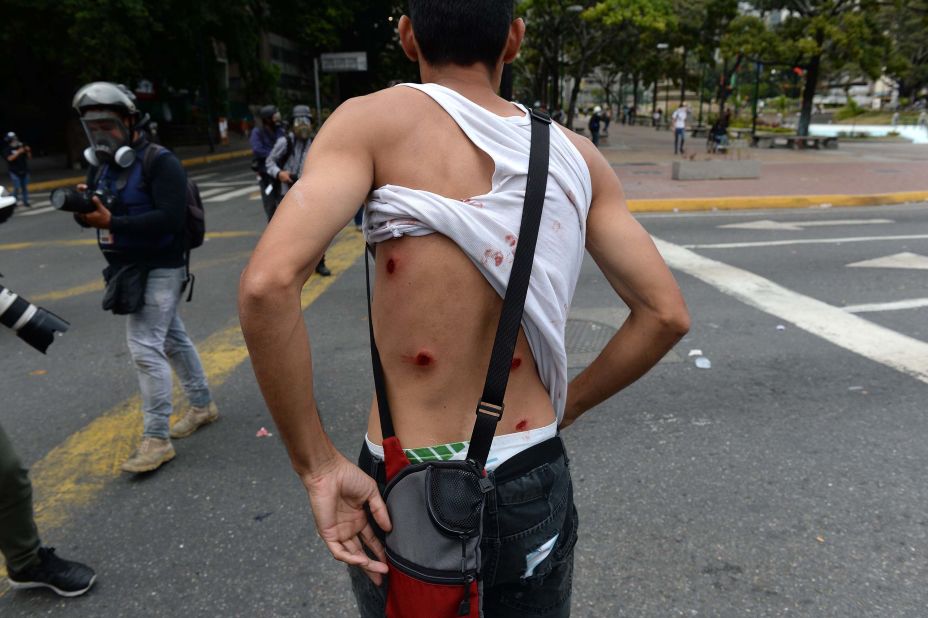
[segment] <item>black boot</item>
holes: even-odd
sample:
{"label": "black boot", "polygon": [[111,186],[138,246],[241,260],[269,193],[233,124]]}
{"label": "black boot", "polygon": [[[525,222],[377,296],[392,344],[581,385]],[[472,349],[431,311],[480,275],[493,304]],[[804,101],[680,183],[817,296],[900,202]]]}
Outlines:
{"label": "black boot", "polygon": [[315,272],[324,277],[331,276],[331,271],[326,267],[325,262],[325,258],[324,255],[315,268]]}

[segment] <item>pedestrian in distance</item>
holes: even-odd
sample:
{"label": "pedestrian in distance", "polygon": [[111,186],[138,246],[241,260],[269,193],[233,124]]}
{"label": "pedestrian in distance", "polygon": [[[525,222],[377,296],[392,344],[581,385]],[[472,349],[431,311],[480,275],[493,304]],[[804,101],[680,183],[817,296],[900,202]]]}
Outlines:
{"label": "pedestrian in distance", "polygon": [[32,157],[31,147],[20,140],[16,133],[9,132],[5,135],[2,156],[7,162],[9,176],[13,186],[13,194],[17,201],[27,207],[31,207],[28,190],[29,176],[29,166],[28,162]]}
{"label": "pedestrian in distance", "polygon": [[[103,276],[107,282],[103,308],[127,315],[126,331],[128,346],[138,377],[142,400],[143,434],[139,447],[122,465],[122,471],[137,473],[153,471],[176,456],[171,438],[183,438],[218,418],[218,410],[210,392],[199,356],[179,314],[179,302],[190,282],[189,249],[185,233],[188,223],[188,180],[178,158],[168,150],[148,143],[145,133],[145,123],[135,103],[134,95],[124,86],[106,82],[93,82],[80,88],[72,101],[91,146],[84,151],[90,166],[85,184],[78,186],[78,192],[92,196],[93,212],[74,215],[79,225],[96,228],[98,245],[108,264]],[[179,377],[189,404],[178,422],[169,428],[172,411],[172,367]]]}
{"label": "pedestrian in distance", "polygon": [[[391,514],[381,493],[403,459],[466,466],[473,433],[492,433],[480,488],[494,511],[477,510],[483,554],[494,566],[480,572],[478,592],[465,556],[471,556],[468,536],[448,536],[459,583],[446,592],[456,595],[450,615],[506,617],[532,615],[569,616],[578,520],[561,432],[591,409],[646,373],[689,329],[689,316],[679,289],[648,234],[628,211],[619,179],[591,141],[497,95],[503,66],[516,58],[526,29],[510,0],[412,0],[397,26],[402,49],[419,67],[422,82],[403,84],[343,103],[317,134],[302,174],[265,232],[241,278],[239,308],[242,327],[258,383],[309,498],[317,530],[333,557],[348,564],[361,617],[383,617],[387,602],[408,602],[408,581],[422,582],[389,547],[401,529],[413,544],[422,534],[407,527],[413,519],[434,530],[426,507]],[[357,466],[340,453],[325,432],[314,395],[314,364],[299,295],[316,259],[351,218],[360,202],[365,202],[365,240],[376,256],[370,323],[376,392]],[[631,317],[587,368],[569,382],[564,330],[586,247],[630,309]],[[505,291],[516,285],[509,275],[522,265],[526,297],[521,322],[517,312],[507,331],[518,333],[509,352],[500,356],[508,373],[504,406],[476,405],[486,381]],[[444,618],[446,614],[425,610],[404,615]],[[436,548],[420,547],[424,561]]]}
{"label": "pedestrian in distance", "polygon": [[674,154],[685,154],[685,134],[689,111],[687,104],[683,102],[672,115],[671,120],[674,130]]}
{"label": "pedestrian in distance", "polygon": [[609,126],[612,120],[612,111],[611,106],[607,106],[603,116],[603,127],[602,136],[608,136],[609,132]]}
{"label": "pedestrian in distance", "polygon": [[654,126],[656,130],[659,130],[661,125],[661,121],[663,114],[663,110],[660,108],[656,108],[652,113],[652,126]]}
{"label": "pedestrian in distance", "polygon": [[54,548],[42,546],[34,518],[32,498],[32,487],[27,471],[21,464],[4,429],[0,425],[0,551],[5,561],[10,585],[15,589],[49,588],[60,596],[75,597],[86,593],[94,584],[96,575],[93,569],[81,563],[64,559],[58,556]]}
{"label": "pedestrian in distance", "polygon": [[590,116],[588,123],[588,127],[593,145],[598,146],[599,142],[600,132],[602,120],[601,113],[602,111],[600,106],[595,106]]}
{"label": "pedestrian in distance", "polygon": [[[299,178],[312,142],[311,136],[313,127],[310,108],[306,105],[298,105],[293,108],[291,122],[291,131],[278,139],[267,158],[266,167],[268,175],[274,179],[278,186],[276,193],[282,198]],[[331,271],[325,266],[325,256],[324,253],[314,271],[323,276],[331,276]],[[272,217],[277,208],[276,204],[270,215]]]}
{"label": "pedestrian in distance", "polygon": [[275,105],[266,105],[260,108],[258,116],[258,122],[252,130],[249,139],[253,154],[252,169],[258,176],[259,185],[263,207],[268,221],[270,221],[279,202],[279,184],[274,177],[269,174],[266,165],[267,159],[276,143],[285,133],[282,124],[281,116]]}

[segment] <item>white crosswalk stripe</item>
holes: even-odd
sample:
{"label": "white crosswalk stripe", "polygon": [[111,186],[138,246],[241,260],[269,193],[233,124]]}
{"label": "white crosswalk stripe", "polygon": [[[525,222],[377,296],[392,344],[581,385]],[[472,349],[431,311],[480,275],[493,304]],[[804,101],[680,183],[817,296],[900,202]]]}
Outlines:
{"label": "white crosswalk stripe", "polygon": [[212,203],[217,202],[224,202],[234,198],[250,194],[251,193],[259,191],[258,187],[250,184],[249,186],[236,190],[205,199],[204,202]]}

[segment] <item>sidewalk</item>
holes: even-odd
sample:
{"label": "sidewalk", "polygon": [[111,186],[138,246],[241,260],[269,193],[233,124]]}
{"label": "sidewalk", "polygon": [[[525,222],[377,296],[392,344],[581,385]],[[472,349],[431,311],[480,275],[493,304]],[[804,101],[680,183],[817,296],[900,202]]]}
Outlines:
{"label": "sidewalk", "polygon": [[[63,186],[69,186],[84,181],[86,170],[72,170],[65,167],[65,155],[55,155],[46,157],[37,157],[30,161],[30,179],[29,188],[30,192],[48,191]],[[247,138],[231,133],[229,144],[225,145],[217,144],[211,154],[208,145],[186,146],[178,147],[172,150],[181,160],[185,167],[200,165],[230,159],[251,156],[251,149]],[[0,181],[10,190],[9,178],[5,173]]]}
{"label": "sidewalk", "polygon": [[692,138],[687,134],[687,159],[701,160],[720,159],[753,159],[761,162],[761,175],[759,179],[676,181],[671,178],[672,162],[685,158],[673,155],[673,134],[669,131],[657,131],[652,128],[623,126],[612,123],[609,137],[601,138],[600,149],[620,177],[632,210],[653,210],[769,207],[803,207],[822,204],[841,205],[858,205],[928,200],[928,146],[899,142],[841,141],[838,150],[803,150],[742,148],[725,155],[710,155],[705,152],[706,138]]}

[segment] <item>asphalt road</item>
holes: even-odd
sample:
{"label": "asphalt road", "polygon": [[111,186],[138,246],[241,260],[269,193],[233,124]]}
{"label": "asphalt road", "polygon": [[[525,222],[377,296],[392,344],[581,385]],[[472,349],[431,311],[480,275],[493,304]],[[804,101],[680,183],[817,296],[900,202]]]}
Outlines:
{"label": "asphalt road", "polygon": [[[925,414],[928,350],[928,215],[924,204],[898,207],[640,216],[674,268],[693,315],[692,332],[646,377],[566,430],[581,521],[574,585],[573,616],[924,616],[928,605],[928,484],[928,418]],[[43,539],[63,555],[87,561],[100,573],[97,585],[86,597],[66,601],[46,592],[7,592],[0,583],[0,616],[23,616],[356,616],[344,568],[332,561],[313,531],[308,504],[277,437],[254,437],[262,425],[275,434],[236,332],[235,284],[265,222],[245,161],[196,169],[203,190],[217,189],[207,206],[210,240],[194,253],[195,301],[183,307],[184,320],[205,357],[222,420],[176,445],[178,458],[153,475],[135,479],[117,472],[138,428],[135,376],[126,350],[123,319],[100,310],[102,258],[86,233],[60,213],[19,214],[0,227],[0,268],[3,284],[68,319],[72,329],[43,357],[5,332],[0,334],[0,420],[33,473]],[[312,281],[303,302],[313,341],[320,409],[337,446],[354,457],[361,442],[371,387],[359,233],[348,227],[331,251],[336,277]],[[624,309],[589,259],[584,266],[567,328],[572,370],[587,362],[624,316]],[[698,369],[691,351],[699,349],[712,368]]]}

